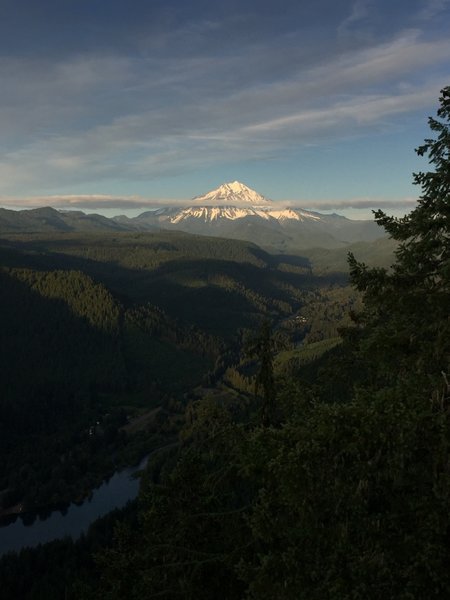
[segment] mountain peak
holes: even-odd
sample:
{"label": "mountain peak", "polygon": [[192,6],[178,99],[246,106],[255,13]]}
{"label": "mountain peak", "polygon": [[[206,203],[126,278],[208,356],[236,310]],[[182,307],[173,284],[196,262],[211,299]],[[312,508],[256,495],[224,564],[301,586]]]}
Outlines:
{"label": "mountain peak", "polygon": [[225,183],[213,190],[201,196],[197,196],[192,200],[196,205],[200,204],[210,206],[230,205],[234,206],[239,205],[267,206],[272,204],[272,202],[254,190],[239,181],[232,181],[234,182]]}

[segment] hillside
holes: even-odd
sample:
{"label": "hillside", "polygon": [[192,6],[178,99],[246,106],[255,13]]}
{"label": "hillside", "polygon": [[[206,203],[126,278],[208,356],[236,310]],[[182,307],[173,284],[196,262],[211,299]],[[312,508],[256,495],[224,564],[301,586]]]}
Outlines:
{"label": "hillside", "polygon": [[[0,362],[0,425],[4,460],[0,473],[0,501],[5,507],[21,499],[24,503],[64,501],[82,492],[74,490],[76,480],[80,490],[87,489],[100,474],[109,472],[131,446],[148,443],[117,434],[126,415],[138,415],[159,406],[166,407],[177,405],[185,394],[206,379],[212,381],[219,377],[239,343],[240,331],[254,328],[265,319],[287,323],[301,310],[309,310],[308,324],[283,326],[280,335],[288,344],[303,338],[319,339],[333,333],[324,311],[327,305],[331,310],[339,289],[346,284],[345,274],[321,278],[312,274],[308,261],[300,257],[271,255],[252,243],[163,231],[156,233],[79,233],[69,232],[3,235],[0,241],[0,310],[3,335]],[[109,433],[93,442],[84,433],[98,420]],[[55,465],[56,454],[66,454],[71,447],[71,458],[64,467]],[[79,475],[86,460],[91,461],[86,477]],[[39,480],[46,482],[38,493]]]}
{"label": "hillside", "polygon": [[[114,235],[78,234],[13,236],[4,241],[0,250],[3,254],[5,264],[16,267],[20,266],[37,269],[55,269],[68,268],[82,271],[106,286],[126,305],[149,302],[164,309],[168,314],[214,333],[229,335],[239,327],[251,326],[265,315],[288,315],[300,307],[303,288],[325,285],[325,281],[315,281],[308,262],[299,257],[272,256],[251,243],[198,236],[177,232],[153,233],[122,233]],[[336,276],[336,282],[345,282],[345,276]]]}
{"label": "hillside", "polygon": [[0,208],[0,234],[17,233],[33,233],[56,232],[85,231],[123,231],[128,229],[115,221],[99,215],[93,214],[88,215],[80,211],[58,211],[49,207],[17,211]]}

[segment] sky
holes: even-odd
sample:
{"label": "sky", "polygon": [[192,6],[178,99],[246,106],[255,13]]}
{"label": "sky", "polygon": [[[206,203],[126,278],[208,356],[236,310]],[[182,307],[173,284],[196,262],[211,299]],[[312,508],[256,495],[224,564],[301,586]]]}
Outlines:
{"label": "sky", "polygon": [[381,207],[391,214],[403,214],[412,208],[421,190],[412,184],[412,172],[429,168],[425,158],[418,158],[413,150],[430,134],[426,119],[436,114],[440,89],[450,84],[450,0],[107,0],[0,0],[0,207],[27,208],[46,205],[110,214],[137,214],[152,205],[183,202],[236,179],[276,202],[343,214],[356,218],[370,218],[372,208]]}

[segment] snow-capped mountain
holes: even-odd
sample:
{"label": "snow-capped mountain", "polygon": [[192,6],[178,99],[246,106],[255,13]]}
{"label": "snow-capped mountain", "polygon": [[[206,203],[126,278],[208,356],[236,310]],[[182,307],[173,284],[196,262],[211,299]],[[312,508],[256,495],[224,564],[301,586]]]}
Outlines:
{"label": "snow-capped mountain", "polygon": [[[221,220],[219,219],[235,220],[250,217],[254,217],[269,221],[274,219],[280,221],[292,220],[297,221],[301,221],[307,218],[320,220],[319,216],[311,214],[298,212],[291,209],[285,209],[283,210],[259,206],[239,206],[228,205],[224,206],[194,206],[181,209],[174,215],[166,215],[171,224],[177,224],[189,219],[199,219],[206,223]],[[163,214],[159,213],[163,219]]]}
{"label": "snow-capped mountain", "polygon": [[272,246],[280,249],[290,247],[336,247],[356,241],[371,240],[381,237],[382,233],[372,221],[352,221],[338,215],[326,215],[297,208],[281,206],[240,182],[234,181],[222,185],[206,194],[194,197],[190,203],[184,207],[166,207],[144,213],[132,220],[137,228],[156,227],[167,229],[177,229],[192,233],[250,240],[265,246]]}
{"label": "snow-capped mountain", "polygon": [[273,220],[282,222],[287,220],[300,221],[307,219],[320,220],[319,215],[305,211],[279,207],[272,201],[238,181],[227,183],[201,196],[194,197],[191,206],[179,209],[174,212],[173,209],[160,209],[155,213],[160,223],[167,222],[174,225],[178,225],[189,220],[196,219],[206,223],[217,222],[224,219],[233,221],[246,218],[255,218],[267,221]]}
{"label": "snow-capped mountain", "polygon": [[223,184],[217,188],[203,195],[194,197],[192,202],[196,205],[204,205],[208,206],[217,205],[234,205],[270,206],[274,203],[257,192],[248,187],[242,183],[235,181]]}
{"label": "snow-capped mountain", "polygon": [[86,215],[79,211],[60,212],[48,207],[34,210],[12,211],[0,208],[0,231],[12,232],[29,231],[33,232],[62,231],[153,231],[160,229],[175,229],[190,233],[251,241],[273,251],[292,252],[309,248],[337,248],[353,242],[372,241],[383,236],[383,231],[372,221],[352,221],[336,214],[326,215],[294,207],[284,207],[277,202],[272,201],[237,181],[223,185],[201,196],[197,196],[184,206],[169,206],[145,212],[134,218],[118,216],[111,219],[98,215]]}

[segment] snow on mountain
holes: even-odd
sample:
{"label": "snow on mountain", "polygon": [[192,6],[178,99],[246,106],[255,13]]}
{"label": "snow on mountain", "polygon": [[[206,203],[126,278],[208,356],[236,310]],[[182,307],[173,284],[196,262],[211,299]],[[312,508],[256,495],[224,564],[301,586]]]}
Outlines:
{"label": "snow on mountain", "polygon": [[353,221],[337,215],[325,215],[294,207],[286,207],[279,203],[270,200],[238,181],[233,181],[195,198],[184,206],[169,206],[146,212],[131,220],[133,227],[146,229],[153,228],[176,229],[190,233],[225,237],[235,239],[246,239],[262,246],[273,247],[284,251],[288,248],[335,247],[362,240],[369,241],[381,237],[377,224],[369,221]]}
{"label": "snow on mountain", "polygon": [[235,180],[234,182],[226,183],[204,195],[196,196],[193,200],[194,205],[203,205],[207,206],[214,205],[240,205],[238,204],[257,206],[263,206],[272,205],[273,203],[262,195],[243,184]]}
{"label": "snow on mountain", "polygon": [[288,209],[277,210],[273,210],[267,211],[270,216],[280,221],[292,220],[299,221],[304,221],[309,219],[313,220],[320,221],[320,216],[301,210],[295,209],[286,208]]}
{"label": "snow on mountain", "polygon": [[275,220],[281,223],[288,221],[303,221],[307,219],[320,220],[319,216],[310,213],[289,208],[285,209],[276,207],[275,203],[238,181],[226,183],[204,195],[195,197],[192,201],[192,205],[178,210],[157,211],[159,218],[174,225],[182,223],[188,220],[198,220],[204,223],[212,223],[224,220],[232,221],[250,217],[257,218],[267,221]]}
{"label": "snow on mountain", "polygon": [[219,206],[215,207],[207,206],[195,206],[182,209],[175,215],[170,218],[170,222],[174,224],[178,223],[188,218],[195,218],[203,220],[205,222],[210,222],[225,218],[229,220],[234,220],[248,216],[262,216],[267,219],[267,215],[260,211],[250,208],[243,208],[232,206]]}
{"label": "snow on mountain", "polygon": [[247,217],[256,217],[267,221],[273,219],[282,222],[289,220],[298,221],[303,221],[307,219],[320,220],[319,216],[306,213],[301,213],[290,209],[278,210],[259,207],[251,207],[219,206],[215,207],[207,206],[194,206],[181,209],[175,214],[165,217],[173,224],[177,224],[188,219],[198,219],[206,223],[217,221],[222,219],[233,220],[241,219]]}

